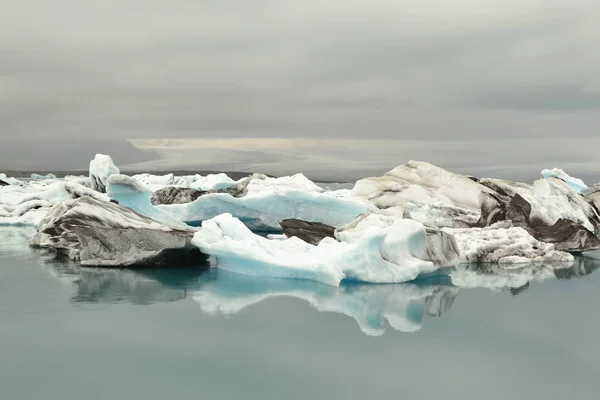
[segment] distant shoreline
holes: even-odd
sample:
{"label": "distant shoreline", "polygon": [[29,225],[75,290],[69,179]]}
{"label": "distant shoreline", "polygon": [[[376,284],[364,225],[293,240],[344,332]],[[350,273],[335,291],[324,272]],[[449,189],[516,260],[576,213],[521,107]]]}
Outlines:
{"label": "distant shoreline", "polygon": [[[252,175],[252,172],[228,171],[200,170],[169,170],[147,171],[130,171],[124,170],[120,172],[127,175],[147,173],[155,175],[162,175],[173,174],[177,176],[192,175],[198,174],[203,176],[211,174],[215,174],[224,173],[234,180],[238,180]],[[29,178],[33,173],[44,176],[50,173],[59,178],[63,178],[68,175],[81,176],[88,176],[88,170],[55,171],[51,170],[35,171],[11,170],[6,170],[0,169],[0,173],[5,173],[9,177],[18,178]],[[333,180],[313,179],[309,176],[308,178],[316,182],[327,183],[350,183],[342,180]],[[275,177],[275,175],[267,174],[268,176]]]}

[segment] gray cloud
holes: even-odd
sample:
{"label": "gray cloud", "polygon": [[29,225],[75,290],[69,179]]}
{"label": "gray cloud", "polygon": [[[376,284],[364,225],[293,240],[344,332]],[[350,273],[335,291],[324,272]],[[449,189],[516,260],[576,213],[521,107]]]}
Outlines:
{"label": "gray cloud", "polygon": [[27,140],[51,136],[60,139],[174,137],[267,137],[390,138],[434,140],[528,136],[560,137],[567,131],[582,138],[595,136],[600,122],[600,49],[596,43],[600,28],[596,20],[600,7],[596,1],[578,0],[567,3],[558,0],[422,2],[335,0],[296,2],[285,0],[137,1],[110,0],[88,4],[74,0],[43,1],[25,0],[2,5],[0,16],[0,137]]}

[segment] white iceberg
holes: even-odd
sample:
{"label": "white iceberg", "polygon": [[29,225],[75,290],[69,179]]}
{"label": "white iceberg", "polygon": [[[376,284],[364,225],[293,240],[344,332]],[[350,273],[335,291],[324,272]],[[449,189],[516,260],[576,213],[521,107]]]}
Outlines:
{"label": "white iceberg", "polygon": [[5,173],[0,173],[0,181],[7,183],[9,185],[23,185],[25,184],[24,181],[12,177],[8,177]]}
{"label": "white iceberg", "polygon": [[338,240],[326,237],[316,247],[294,237],[284,240],[270,240],[253,233],[239,220],[228,214],[223,214],[204,222],[192,241],[204,253],[216,257],[218,268],[248,275],[279,278],[306,279],[337,286],[344,280],[378,283],[393,283],[411,281],[421,276],[437,272],[441,267],[457,264],[458,258],[454,242],[449,236],[441,233],[429,235],[422,224],[413,220],[392,219],[373,213],[345,227],[336,234]]}
{"label": "white iceberg", "polygon": [[57,179],[57,178],[54,174],[50,173],[44,176],[41,175],[36,173],[33,173],[30,178],[30,179],[35,181],[38,180],[50,180]]}
{"label": "white iceberg", "polygon": [[544,169],[541,173],[544,178],[555,177],[560,179],[564,181],[575,190],[580,193],[588,189],[588,187],[581,179],[575,178],[570,176],[561,169],[557,168],[551,169]]}
{"label": "white iceberg", "polygon": [[373,206],[367,201],[350,197],[339,197],[331,196],[302,175],[298,174],[291,177],[271,178],[253,176],[246,187],[244,196],[234,197],[227,193],[206,193],[191,203],[161,205],[153,206],[151,202],[152,190],[134,178],[117,175],[109,177],[108,194],[121,204],[131,208],[149,217],[167,223],[175,221],[184,222],[191,225],[199,225],[204,221],[224,213],[229,213],[240,219],[253,230],[280,230],[279,221],[288,218],[294,218],[310,221],[322,222],[329,225],[338,226],[348,223],[359,215],[374,210]]}
{"label": "white iceberg", "polygon": [[81,197],[87,195],[106,202],[110,201],[109,197],[77,183],[73,182],[67,182],[63,180],[43,180],[41,181],[32,181],[22,186],[6,186],[0,187],[0,226],[37,226],[48,213],[52,207],[69,199]]}
{"label": "white iceberg", "polygon": [[154,191],[170,186],[189,188],[190,186],[190,182],[193,181],[194,177],[186,176],[176,176],[172,173],[164,175],[154,175],[146,173],[142,174],[137,174],[132,176],[132,178],[144,184],[149,190]]}
{"label": "white iceberg", "polygon": [[89,171],[89,177],[92,189],[102,193],[106,192],[107,181],[110,176],[120,173],[120,170],[115,165],[111,157],[107,155],[97,154],[94,159],[90,162]]}
{"label": "white iceberg", "polygon": [[226,189],[237,182],[224,173],[220,173],[218,174],[210,174],[205,176],[197,175],[195,176],[193,181],[190,184],[190,188],[198,190],[206,191]]}
{"label": "white iceberg", "polygon": [[492,189],[484,186],[466,176],[454,173],[425,162],[409,161],[408,163],[397,167],[380,177],[372,177],[359,180],[352,191],[353,195],[369,200],[382,210],[392,213],[391,208],[398,208],[394,213],[400,217],[403,213],[405,205],[410,202],[418,205],[427,204],[437,204],[449,207],[464,209],[479,212],[481,208],[480,193],[493,193]]}

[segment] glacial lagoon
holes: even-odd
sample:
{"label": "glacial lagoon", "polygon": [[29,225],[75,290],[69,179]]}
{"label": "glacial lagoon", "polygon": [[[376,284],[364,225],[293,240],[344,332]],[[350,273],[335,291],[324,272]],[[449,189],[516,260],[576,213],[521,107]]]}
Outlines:
{"label": "glacial lagoon", "polygon": [[[600,370],[600,351],[597,343],[600,326],[597,307],[600,302],[600,261],[578,258],[572,269],[554,271],[555,277],[501,289],[502,282],[490,280],[490,288],[467,288],[469,279],[462,280],[463,288],[456,287],[448,277],[440,276],[412,283],[384,285],[344,284],[338,288],[308,281],[255,278],[200,266],[186,268],[135,270],[85,269],[66,261],[57,261],[27,246],[28,231],[3,227],[0,249],[0,389],[6,399],[136,398],[285,399],[423,398],[490,399],[522,398],[533,399],[596,398],[597,392],[596,376]],[[469,268],[476,271],[483,267],[474,265]]]}

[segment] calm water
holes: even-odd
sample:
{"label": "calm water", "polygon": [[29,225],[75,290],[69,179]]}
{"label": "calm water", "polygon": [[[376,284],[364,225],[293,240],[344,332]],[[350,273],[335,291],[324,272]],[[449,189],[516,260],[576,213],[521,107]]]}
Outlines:
{"label": "calm water", "polygon": [[457,289],[444,280],[400,285],[353,285],[334,288],[304,281],[259,280],[220,271],[192,268],[167,271],[122,271],[78,269],[74,264],[51,262],[25,246],[27,234],[4,230],[0,244],[0,399],[153,399],[176,398],[222,399],[353,399],[397,398],[408,399],[586,399],[598,397],[600,365],[599,331],[600,272],[583,276],[598,267],[592,260],[579,266],[579,270],[560,273],[561,279],[535,282],[515,290]]}

